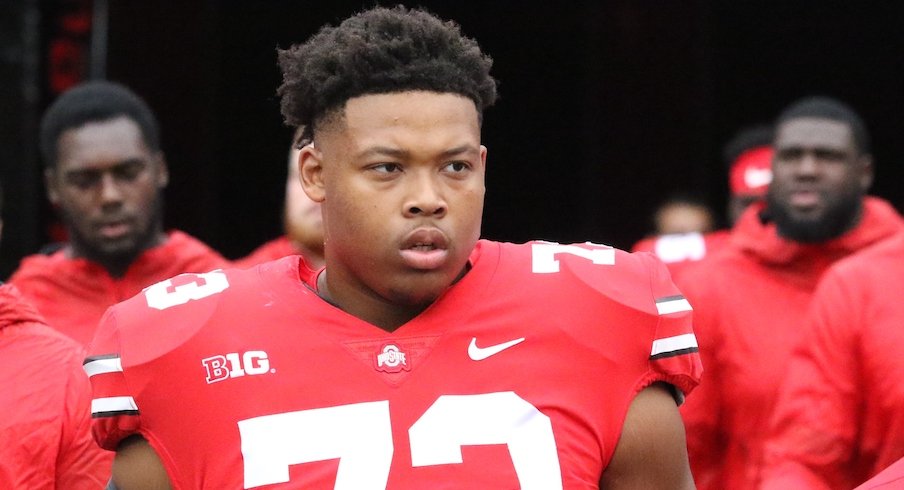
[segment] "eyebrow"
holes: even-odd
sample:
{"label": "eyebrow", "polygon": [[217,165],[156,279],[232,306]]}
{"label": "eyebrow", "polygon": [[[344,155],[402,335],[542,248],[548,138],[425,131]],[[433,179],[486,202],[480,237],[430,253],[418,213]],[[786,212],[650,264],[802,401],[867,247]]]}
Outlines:
{"label": "eyebrow", "polygon": [[142,165],[146,163],[144,159],[136,157],[134,158],[128,158],[119,162],[108,168],[103,170],[95,168],[70,169],[65,171],[63,175],[75,175],[98,174],[108,171],[115,171],[120,169],[137,165]]}
{"label": "eyebrow", "polygon": [[[358,155],[359,157],[378,156],[388,156],[396,158],[403,159],[410,157],[410,152],[406,150],[396,148],[381,146],[373,146],[361,151]],[[465,144],[448,149],[440,153],[441,157],[446,158],[467,153],[477,154],[479,152],[478,148],[470,144]]]}

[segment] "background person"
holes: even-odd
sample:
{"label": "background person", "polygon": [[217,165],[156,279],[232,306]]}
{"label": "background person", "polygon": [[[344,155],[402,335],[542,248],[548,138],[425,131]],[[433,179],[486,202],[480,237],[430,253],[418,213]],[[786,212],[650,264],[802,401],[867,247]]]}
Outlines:
{"label": "background person", "polygon": [[901,300],[900,284],[904,275],[904,233],[841,260],[827,272],[815,292],[806,327],[788,366],[776,405],[769,439],[765,443],[764,489],[798,488],[829,489],[853,488],[904,456],[904,338],[904,304]]}
{"label": "background person", "polygon": [[247,256],[236,261],[236,266],[243,268],[295,254],[302,255],[310,266],[316,269],[324,266],[323,228],[320,204],[312,200],[304,193],[298,171],[300,150],[296,144],[301,135],[301,131],[296,131],[289,151],[283,218],[285,234],[260,246]]}
{"label": "background person", "polygon": [[85,346],[91,340],[97,324],[106,308],[138,293],[146,286],[183,272],[204,272],[229,264],[222,256],[199,241],[180,231],[164,233],[162,219],[163,191],[168,182],[167,164],[160,146],[159,128],[153,114],[143,100],[123,86],[109,82],[87,82],[65,92],[48,109],[41,120],[40,139],[42,155],[46,164],[45,179],[49,200],[58,211],[70,239],[53,253],[34,255],[24,258],[10,280],[54,327]]}
{"label": "background person", "polygon": [[773,173],[765,202],[749,206],[731,232],[731,239],[724,251],[692,267],[682,278],[682,286],[695,311],[695,326],[707,375],[698,395],[681,408],[687,428],[689,452],[696,481],[700,489],[719,488],[745,489],[756,487],[763,465],[763,444],[779,386],[785,376],[793,347],[800,341],[809,303],[819,278],[833,262],[897,234],[904,226],[901,216],[886,202],[866,195],[873,179],[873,166],[866,127],[853,110],[835,99],[816,97],[799,100],[781,112],[775,127]]}
{"label": "background person", "polygon": [[91,394],[88,380],[81,368],[84,350],[72,340],[47,326],[45,320],[21,295],[14,285],[0,283],[0,370],[4,373],[0,388],[0,468],[0,489],[38,489],[53,488],[83,490],[101,489],[110,476],[113,453],[103,450],[95,444],[91,434]]}

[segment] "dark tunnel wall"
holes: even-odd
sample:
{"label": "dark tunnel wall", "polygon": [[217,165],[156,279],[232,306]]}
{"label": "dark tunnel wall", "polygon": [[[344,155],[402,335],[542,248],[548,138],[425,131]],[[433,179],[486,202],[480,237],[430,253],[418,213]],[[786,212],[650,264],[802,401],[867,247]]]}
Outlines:
{"label": "dark tunnel wall", "polygon": [[[771,120],[784,105],[805,94],[818,93],[841,97],[862,113],[872,132],[878,171],[874,191],[902,208],[904,109],[904,7],[894,3],[772,2],[652,2],[620,1],[598,2],[419,2],[444,17],[455,19],[494,59],[502,99],[486,113],[483,139],[489,150],[484,236],[517,242],[536,237],[559,241],[591,240],[627,248],[649,230],[649,216],[659,200],[676,190],[696,190],[720,211],[726,198],[726,177],[720,157],[721,146],[740,125]],[[291,131],[282,126],[275,90],[280,82],[274,50],[308,38],[323,22],[335,22],[362,6],[362,2],[338,1],[316,3],[271,0],[267,2],[186,1],[177,9],[152,2],[114,2],[110,3],[107,73],[145,96],[160,116],[172,180],[167,193],[167,224],[203,238],[231,258],[280,233],[285,156]],[[7,271],[13,258],[4,255]]]}

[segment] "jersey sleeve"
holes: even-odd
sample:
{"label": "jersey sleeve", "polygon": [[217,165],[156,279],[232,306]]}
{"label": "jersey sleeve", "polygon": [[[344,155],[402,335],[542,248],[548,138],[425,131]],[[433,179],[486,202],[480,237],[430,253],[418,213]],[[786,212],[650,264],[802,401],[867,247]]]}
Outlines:
{"label": "jersey sleeve", "polygon": [[98,445],[109,450],[115,450],[121,440],[131,435],[139,433],[141,426],[139,411],[134,396],[126,381],[123,371],[119,333],[116,322],[116,307],[112,307],[102,318],[93,342],[89,349],[89,355],[85,360],[83,367],[91,381],[92,397],[91,401],[92,433]]}
{"label": "jersey sleeve", "polygon": [[649,363],[653,376],[652,381],[665,381],[679,390],[676,394],[679,402],[698,385],[703,370],[698,351],[698,344],[693,328],[693,310],[689,302],[673,283],[666,267],[662,262],[650,254],[639,254],[646,260],[651,271],[650,280],[651,291],[658,319],[650,349]]}
{"label": "jersey sleeve", "polygon": [[858,406],[857,337],[851,326],[859,325],[855,305],[862,302],[837,274],[830,273],[819,286],[811,306],[806,334],[794,353],[776,405],[769,436],[765,444],[763,488],[851,488],[858,482],[850,480],[849,469],[858,432]]}

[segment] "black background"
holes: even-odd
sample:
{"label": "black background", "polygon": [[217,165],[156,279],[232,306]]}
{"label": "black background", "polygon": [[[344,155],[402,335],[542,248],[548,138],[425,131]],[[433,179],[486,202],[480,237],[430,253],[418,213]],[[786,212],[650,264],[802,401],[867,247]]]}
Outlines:
{"label": "black background", "polygon": [[[453,19],[495,59],[493,74],[500,82],[501,99],[485,113],[483,140],[489,149],[484,237],[514,241],[538,238],[559,241],[593,241],[627,248],[648,231],[651,211],[666,195],[679,190],[697,191],[721,212],[724,207],[727,179],[720,156],[722,144],[742,125],[771,121],[783,107],[801,96],[823,93],[846,101],[862,114],[872,134],[877,175],[873,191],[902,209],[904,144],[904,7],[900,2],[760,1],[621,1],[595,2],[419,2],[442,17]],[[127,84],[146,99],[159,115],[172,178],[167,194],[166,224],[200,237],[229,257],[237,257],[280,232],[286,156],[291,130],[282,125],[275,91],[280,81],[274,49],[306,40],[323,23],[335,23],[369,3],[345,1],[190,1],[178,2],[110,2],[107,77]],[[45,208],[20,229],[38,236],[4,236],[4,241],[41,245],[50,212]],[[25,198],[44,203],[43,191],[35,172],[18,172],[13,183]],[[28,252],[4,243],[3,273],[8,273],[19,258],[8,250]],[[4,214],[17,212],[17,204],[7,204]]]}

